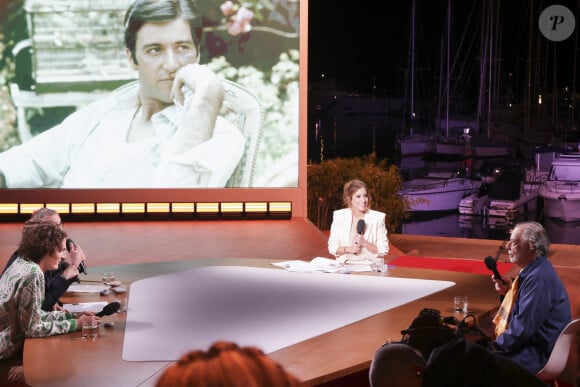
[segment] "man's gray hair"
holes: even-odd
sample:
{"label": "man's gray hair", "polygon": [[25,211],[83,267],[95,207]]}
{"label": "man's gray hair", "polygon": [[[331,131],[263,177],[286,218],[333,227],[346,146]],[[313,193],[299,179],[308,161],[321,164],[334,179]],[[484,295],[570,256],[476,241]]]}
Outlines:
{"label": "man's gray hair", "polygon": [[531,222],[523,222],[516,225],[516,227],[521,228],[521,238],[525,241],[531,243],[535,252],[537,256],[547,256],[549,249],[550,243],[546,231],[543,226],[539,223],[530,221]]}
{"label": "man's gray hair", "polygon": [[41,207],[33,212],[31,215],[31,219],[43,219],[48,217],[53,216],[58,214],[57,211],[50,208],[45,207]]}

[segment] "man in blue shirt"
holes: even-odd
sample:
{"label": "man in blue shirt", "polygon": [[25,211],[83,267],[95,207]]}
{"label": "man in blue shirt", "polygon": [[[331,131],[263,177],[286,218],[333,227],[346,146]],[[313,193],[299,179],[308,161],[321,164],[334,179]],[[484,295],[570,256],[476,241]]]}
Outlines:
{"label": "man in blue shirt", "polygon": [[[545,229],[538,222],[524,222],[516,225],[507,244],[507,248],[510,261],[522,268],[512,290],[512,279],[503,277],[504,283],[498,278],[493,277],[496,291],[507,296],[499,310],[507,311],[503,322],[507,323],[500,331],[496,331],[495,347],[499,352],[515,361],[533,373],[540,371],[546,363],[560,333],[571,320],[570,302],[565,288],[549,260],[547,258],[549,243]],[[496,328],[501,326],[501,316],[495,316]],[[513,303],[506,302],[509,298],[509,292],[513,293]]]}

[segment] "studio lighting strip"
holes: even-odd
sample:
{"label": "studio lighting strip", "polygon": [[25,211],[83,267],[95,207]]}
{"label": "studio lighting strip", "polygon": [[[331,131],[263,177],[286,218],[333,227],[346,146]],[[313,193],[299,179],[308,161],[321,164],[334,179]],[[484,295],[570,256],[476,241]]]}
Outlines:
{"label": "studio lighting strip", "polygon": [[141,203],[137,202],[119,203],[115,202],[105,203],[0,203],[0,217],[6,220],[20,220],[28,218],[37,208],[46,207],[56,210],[65,220],[73,220],[80,217],[84,220],[92,218],[96,220],[103,219],[113,220],[132,219],[162,218],[173,219],[245,219],[290,219],[292,214],[292,201],[279,201],[275,202],[151,202]]}

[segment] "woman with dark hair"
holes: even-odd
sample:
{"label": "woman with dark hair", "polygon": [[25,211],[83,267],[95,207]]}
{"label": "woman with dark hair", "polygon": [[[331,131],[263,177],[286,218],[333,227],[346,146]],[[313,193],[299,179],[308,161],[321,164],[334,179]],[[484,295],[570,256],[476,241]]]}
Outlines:
{"label": "woman with dark hair", "polygon": [[[21,363],[21,352],[23,348],[25,337],[43,337],[76,331],[81,328],[83,323],[100,322],[100,318],[89,312],[75,318],[71,313],[63,311],[44,311],[41,307],[45,295],[44,272],[48,270],[56,270],[66,248],[65,244],[67,235],[59,226],[53,222],[39,219],[31,219],[25,223],[18,249],[19,256],[7,269],[0,279],[0,356],[0,360],[11,359],[11,365],[17,365],[9,371],[8,377],[11,381],[23,378]],[[6,376],[2,375],[4,379],[0,382],[6,381]]]}
{"label": "woman with dark hair", "polygon": [[184,355],[172,366],[168,368],[157,382],[156,386],[171,387],[201,387],[214,386],[245,387],[290,387],[302,385],[295,377],[288,373],[277,363],[266,355],[259,349],[255,347],[240,347],[236,344],[222,341],[213,344],[208,351],[194,350]]}
{"label": "woman with dark hair", "polygon": [[345,183],[343,190],[343,198],[346,208],[334,211],[328,243],[329,253],[336,256],[338,260],[343,262],[352,261],[369,260],[379,255],[388,254],[389,248],[384,212],[370,210],[370,199],[366,183],[356,179]]}
{"label": "woman with dark hair", "polygon": [[[79,280],[79,266],[85,262],[86,257],[82,248],[75,243],[68,239],[70,249],[68,252],[68,259],[61,261],[57,270],[48,270],[44,272],[45,280],[45,296],[42,306],[43,310],[49,311],[62,308],[58,301],[72,283]],[[62,229],[63,223],[59,213],[53,209],[45,207],[41,207],[33,212],[30,219],[39,219],[52,222],[56,224]],[[8,268],[20,256],[16,250],[9,259],[0,277]]]}

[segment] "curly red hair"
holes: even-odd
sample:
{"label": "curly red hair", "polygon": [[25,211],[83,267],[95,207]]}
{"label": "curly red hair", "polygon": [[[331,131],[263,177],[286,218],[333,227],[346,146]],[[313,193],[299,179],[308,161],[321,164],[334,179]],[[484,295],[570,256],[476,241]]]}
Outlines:
{"label": "curly red hair", "polygon": [[288,373],[277,363],[267,356],[259,349],[255,347],[240,347],[234,343],[222,341],[218,341],[211,346],[208,351],[194,350],[182,356],[180,360],[166,370],[157,382],[156,386],[171,387],[267,387],[286,387],[301,386],[300,382],[292,375]]}

